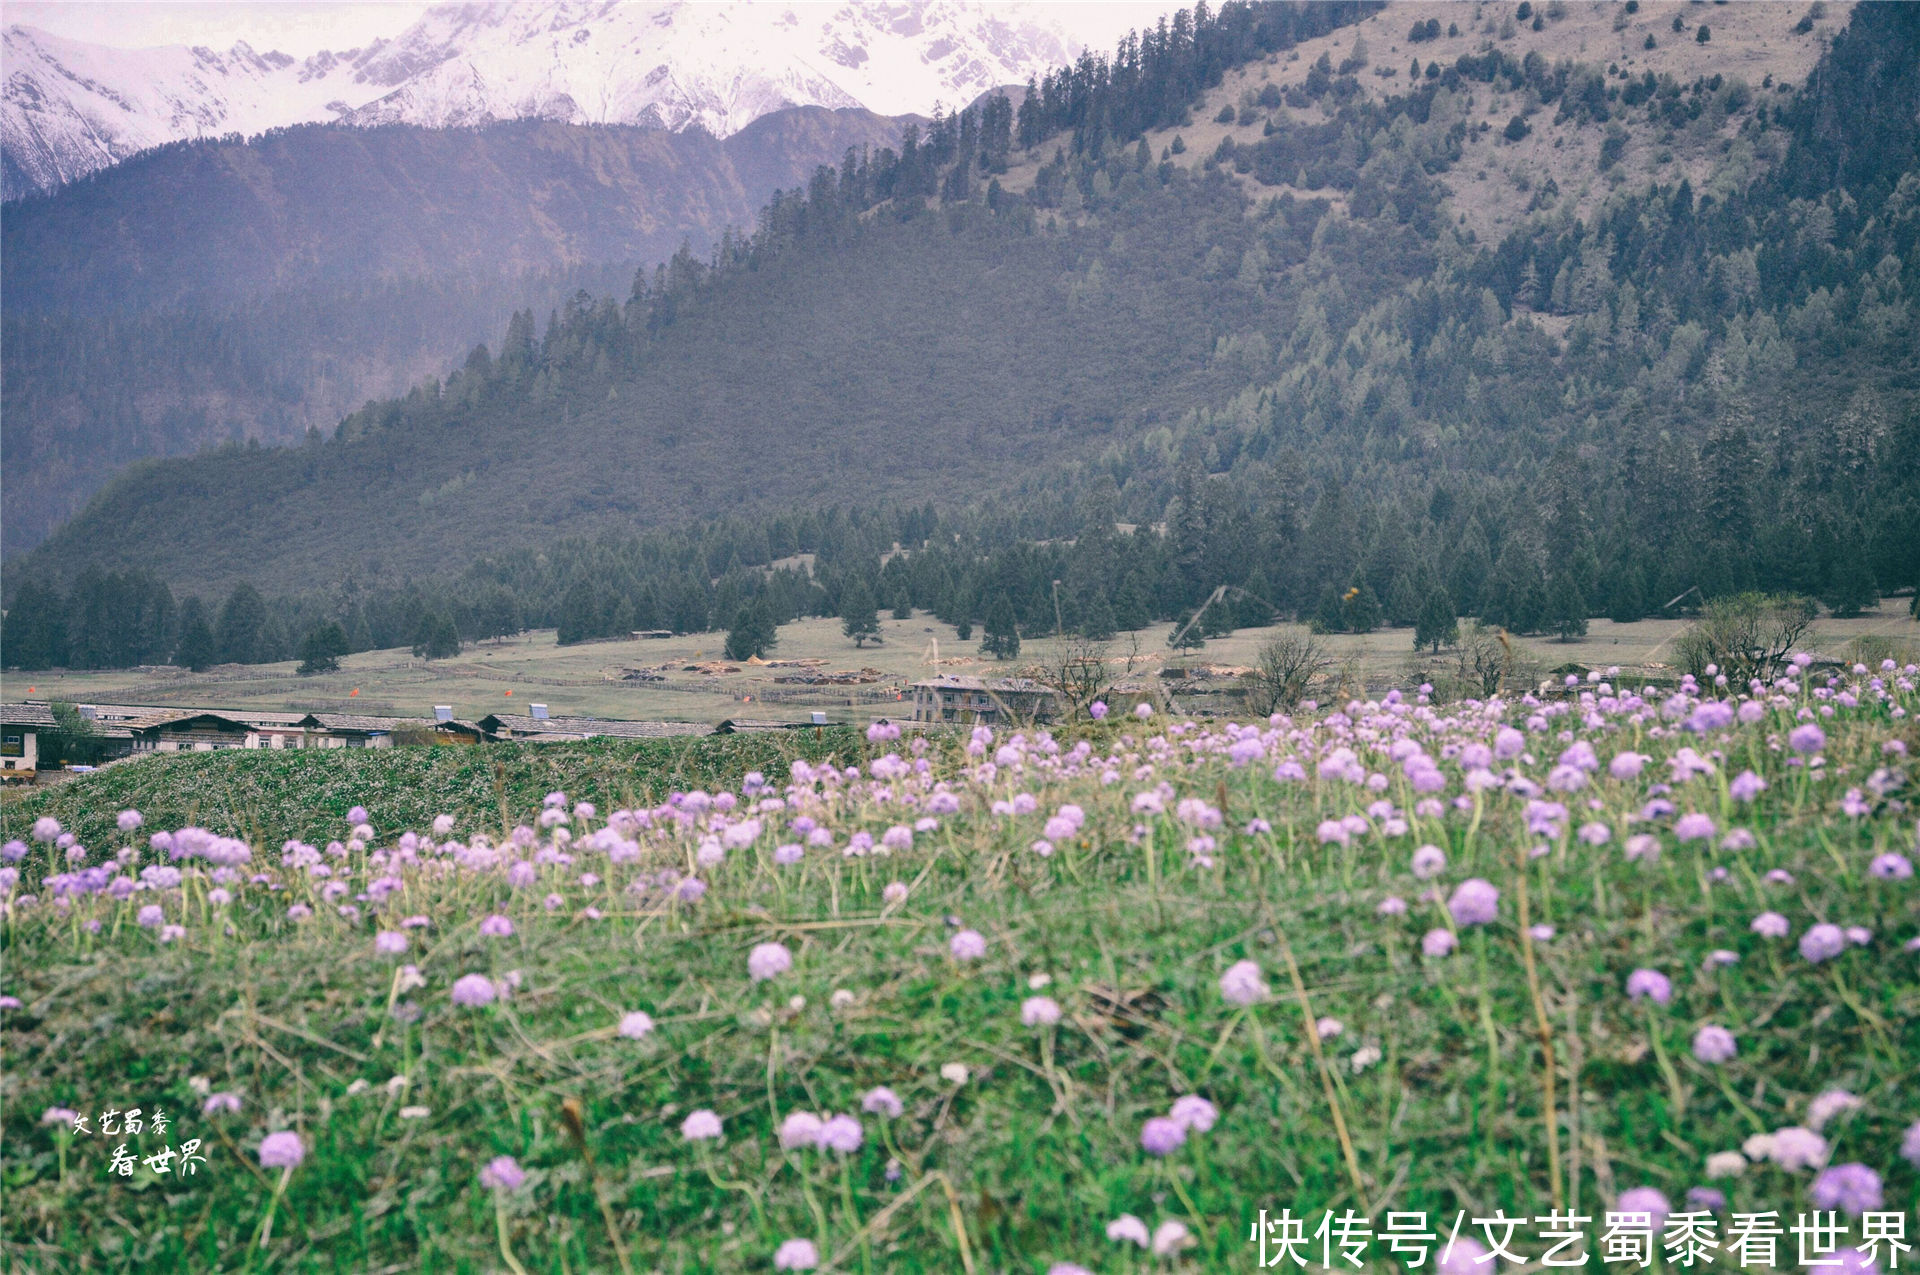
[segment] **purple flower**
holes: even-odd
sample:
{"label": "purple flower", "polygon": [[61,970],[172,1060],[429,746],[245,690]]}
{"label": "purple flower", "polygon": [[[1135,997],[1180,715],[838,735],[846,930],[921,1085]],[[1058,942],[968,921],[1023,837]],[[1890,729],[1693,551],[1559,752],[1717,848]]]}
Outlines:
{"label": "purple flower", "polygon": [[1693,1187],[1687,1191],[1685,1199],[1690,1211],[1724,1212],[1728,1204],[1725,1194],[1720,1190],[1709,1187]]}
{"label": "purple flower", "polygon": [[1422,939],[1422,951],[1426,956],[1434,958],[1443,957],[1451,953],[1457,945],[1458,940],[1452,931],[1442,928],[1436,928],[1427,932]]}
{"label": "purple flower", "polygon": [[1716,831],[1713,819],[1704,813],[1688,813],[1675,822],[1674,831],[1677,840],[1683,844],[1695,840],[1711,840]]}
{"label": "purple flower", "polygon": [[479,926],[479,934],[485,937],[506,937],[513,934],[514,926],[508,917],[498,914],[493,914],[483,919]]}
{"label": "purple flower", "polygon": [[1767,911],[1756,916],[1750,925],[1751,931],[1765,938],[1785,938],[1790,932],[1790,925],[1787,919],[1777,912]]}
{"label": "purple flower", "polygon": [[351,825],[360,825],[368,823],[370,813],[362,806],[357,805],[349,809],[347,816],[347,822]]}
{"label": "purple flower", "polygon": [[1623,781],[1637,777],[1641,772],[1645,764],[1650,758],[1646,755],[1631,751],[1624,751],[1615,755],[1609,765],[1609,774],[1613,779]]}
{"label": "purple flower", "polygon": [[1423,880],[1432,878],[1444,870],[1447,860],[1443,851],[1435,845],[1427,844],[1417,848],[1412,857],[1411,869],[1415,877]]}
{"label": "purple flower", "polygon": [[1835,1250],[1829,1259],[1836,1264],[1831,1268],[1836,1275],[1880,1275],[1878,1263],[1871,1255],[1853,1247],[1848,1247]]}
{"label": "purple flower", "polygon": [[1727,1028],[1711,1024],[1701,1027],[1693,1036],[1692,1051],[1696,1059],[1705,1064],[1720,1064],[1731,1060],[1737,1053],[1737,1040]]}
{"label": "purple flower", "polygon": [[1050,997],[1037,996],[1026,999],[1022,1004],[1021,1013],[1022,1024],[1028,1027],[1049,1026],[1058,1023],[1062,1014],[1060,1005]]}
{"label": "purple flower", "polygon": [[1899,1154],[1905,1160],[1916,1168],[1920,1170],[1920,1120],[1917,1120],[1905,1130]]}
{"label": "purple flower", "polygon": [[1106,1228],[1106,1234],[1109,1240],[1115,1242],[1133,1242],[1143,1249],[1149,1246],[1151,1238],[1145,1223],[1135,1215],[1124,1214],[1109,1223]]}
{"label": "purple flower", "polygon": [[814,1242],[804,1238],[789,1238],[778,1247],[773,1258],[773,1266],[776,1271],[799,1271],[812,1270],[818,1265],[819,1255]]}
{"label": "purple flower", "polygon": [[973,929],[967,929],[954,934],[949,945],[952,956],[959,961],[975,960],[984,956],[986,949],[986,942],[983,936]]}
{"label": "purple flower", "polygon": [[1824,1166],[1830,1153],[1827,1141],[1817,1133],[1802,1127],[1789,1127],[1778,1130],[1774,1133],[1767,1153],[1779,1167],[1789,1171],[1796,1171],[1803,1168]]}
{"label": "purple flower", "polygon": [[383,955],[398,955],[407,951],[409,942],[405,934],[397,931],[382,931],[376,934],[374,945],[377,952]]}
{"label": "purple flower", "polygon": [[843,1114],[835,1114],[825,1121],[817,1140],[820,1147],[844,1154],[850,1154],[859,1148],[863,1140],[863,1131],[859,1122],[855,1117]]}
{"label": "purple flower", "polygon": [[1175,1219],[1168,1219],[1155,1228],[1150,1246],[1157,1257],[1169,1257],[1178,1253],[1191,1242],[1191,1234],[1185,1224]]}
{"label": "purple flower", "polygon": [[773,942],[756,945],[751,951],[748,958],[748,968],[751,978],[756,982],[770,979],[791,969],[793,962],[791,952],[782,944]]}
{"label": "purple flower", "polygon": [[1837,925],[1824,923],[1813,926],[1803,934],[1799,942],[1799,950],[1804,959],[1812,963],[1818,964],[1840,954],[1846,947],[1846,933]]}
{"label": "purple flower", "polygon": [[1229,967],[1220,977],[1219,984],[1223,997],[1231,1003],[1242,1006],[1248,1006],[1265,999],[1270,992],[1262,977],[1260,967],[1253,960],[1242,960]]}
{"label": "purple flower", "polygon": [[124,833],[130,833],[140,827],[144,818],[138,810],[129,808],[121,811],[117,817],[116,824],[120,831]]}
{"label": "purple flower", "polygon": [[707,1109],[699,1109],[689,1114],[682,1123],[681,1128],[683,1139],[687,1141],[713,1140],[720,1138],[722,1131],[722,1120],[716,1113]]}
{"label": "purple flower", "polygon": [[1819,1131],[1836,1116],[1859,1108],[1862,1104],[1859,1098],[1845,1090],[1837,1088],[1823,1091],[1809,1103],[1807,1125],[1815,1131]]}
{"label": "purple flower", "polygon": [[1745,770],[1728,785],[1731,796],[1740,802],[1750,802],[1768,787],[1767,783],[1751,770]]}
{"label": "purple flower", "polygon": [[303,1142],[297,1133],[289,1131],[273,1132],[264,1138],[257,1151],[262,1167],[290,1169],[297,1166],[303,1160],[305,1151]]}
{"label": "purple flower", "polygon": [[1883,1199],[1882,1181],[1877,1172],[1858,1162],[1833,1166],[1822,1171],[1816,1178],[1810,1190],[1811,1199],[1818,1208],[1825,1210],[1841,1210],[1856,1216],[1868,1210],[1881,1210]]}
{"label": "purple flower", "polygon": [[789,1150],[819,1144],[825,1122],[817,1115],[803,1111],[795,1111],[788,1114],[781,1123],[778,1136],[781,1147]]}
{"label": "purple flower", "polygon": [[1198,1132],[1207,1132],[1213,1127],[1218,1117],[1218,1108],[1211,1102],[1200,1095],[1186,1095],[1174,1100],[1168,1117],[1184,1130]]}
{"label": "purple flower", "polygon": [[236,1112],[240,1110],[241,1100],[237,1094],[225,1091],[210,1094],[203,1102],[203,1116],[212,1116],[222,1111]]}
{"label": "purple flower", "polygon": [[60,836],[62,829],[58,820],[49,816],[42,816],[36,820],[32,826],[31,835],[36,842],[49,843],[54,841]]}
{"label": "purple flower", "polygon": [[618,1027],[618,1035],[624,1038],[640,1039],[652,1032],[655,1023],[647,1013],[640,1011],[634,1011],[623,1014]]}
{"label": "purple flower", "polygon": [[1182,1145],[1186,1139],[1186,1129],[1176,1120],[1170,1117],[1155,1117],[1147,1121],[1143,1127],[1141,1141],[1146,1151],[1155,1156],[1166,1156]]}
{"label": "purple flower", "polygon": [[1795,728],[1789,733],[1788,740],[1789,746],[1795,751],[1803,753],[1817,753],[1824,747],[1826,740],[1825,734],[1819,726],[1812,723],[1806,723]]}
{"label": "purple flower", "polygon": [[1616,1210],[1625,1213],[1643,1213],[1649,1215],[1651,1227],[1656,1231],[1661,1230],[1665,1219],[1671,1210],[1667,1197],[1655,1187],[1641,1186],[1621,1192],[1616,1204]]}
{"label": "purple flower", "polygon": [[876,1114],[891,1119],[898,1119],[903,1111],[903,1103],[889,1087],[881,1086],[869,1091],[862,1100],[862,1110],[870,1114]]}
{"label": "purple flower", "polygon": [[492,980],[484,975],[470,973],[456,981],[450,991],[454,1004],[466,1007],[486,1006],[496,998],[496,989]]}
{"label": "purple flower", "polygon": [[1089,713],[1092,719],[1097,721],[1104,719],[1108,712],[1108,707],[1103,701],[1095,701],[1089,708]]}
{"label": "purple flower", "polygon": [[526,1173],[511,1156],[501,1155],[490,1160],[481,1170],[479,1176],[482,1185],[492,1190],[510,1192],[517,1190],[524,1184]]}
{"label": "purple flower", "polygon": [[1447,907],[1455,923],[1461,926],[1487,924],[1496,919],[1499,891],[1491,883],[1481,878],[1471,878],[1457,886],[1448,902]]}
{"label": "purple flower", "polygon": [[1672,988],[1669,978],[1658,971],[1646,968],[1641,968],[1633,971],[1626,980],[1626,992],[1630,1000],[1637,1000],[1646,997],[1663,1006],[1671,1002]]}
{"label": "purple flower", "polygon": [[1913,874],[1913,866],[1905,856],[1895,852],[1887,852],[1875,857],[1870,864],[1869,869],[1870,873],[1877,878],[1889,880],[1911,878]]}
{"label": "purple flower", "polygon": [[1457,1236],[1444,1247],[1435,1267],[1435,1275],[1487,1275],[1493,1265],[1485,1248],[1475,1240],[1465,1236]]}
{"label": "purple flower", "polygon": [[1395,916],[1404,915],[1407,911],[1407,903],[1398,896],[1388,896],[1377,905],[1376,912],[1382,916]]}

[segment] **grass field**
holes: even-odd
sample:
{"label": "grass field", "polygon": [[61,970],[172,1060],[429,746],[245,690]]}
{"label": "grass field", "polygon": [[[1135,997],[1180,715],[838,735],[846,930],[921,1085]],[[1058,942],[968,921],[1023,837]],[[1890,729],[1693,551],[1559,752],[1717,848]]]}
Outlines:
{"label": "grass field", "polygon": [[[451,704],[457,716],[472,720],[493,712],[526,712],[527,703],[546,702],[554,713],[630,719],[717,722],[736,716],[805,721],[813,708],[825,708],[833,721],[867,721],[911,710],[910,682],[941,672],[1000,676],[1045,663],[1054,655],[1052,638],[1029,639],[1017,660],[1002,662],[978,658],[978,642],[956,643],[952,629],[925,615],[898,621],[882,613],[883,643],[856,649],[833,619],[806,619],[782,626],[773,659],[819,659],[826,670],[878,669],[878,681],[846,689],[876,694],[897,690],[905,699],[848,702],[847,690],[810,693],[799,703],[768,702],[767,695],[787,690],[772,679],[795,670],[742,668],[738,673],[710,675],[683,671],[687,664],[721,661],[724,633],[684,635],[672,639],[595,642],[560,648],[551,629],[470,646],[455,660],[415,661],[406,650],[371,651],[347,658],[340,674],[300,678],[293,662],[258,666],[225,666],[200,674],[174,668],[6,675],[3,698],[318,711],[430,716],[434,704]],[[1623,626],[1596,619],[1584,638],[1564,643],[1551,639],[1523,639],[1518,645],[1543,669],[1567,663],[1638,670],[1661,664],[1682,621],[1645,621]],[[1362,636],[1330,636],[1324,641],[1335,659],[1376,690],[1406,682],[1412,631],[1393,628]],[[1852,640],[1871,633],[1920,647],[1920,625],[1907,617],[1904,597],[1856,619],[1823,621],[1813,649],[1840,656]],[[1108,647],[1114,670],[1151,678],[1169,662],[1167,625],[1119,635]],[[1297,626],[1242,629],[1171,660],[1245,667],[1263,643]],[[624,668],[668,668],[664,685],[620,680]],[[929,665],[930,642],[937,640],[941,666]]]}
{"label": "grass field", "polygon": [[[1920,701],[1913,667],[1783,683],[1726,701],[1591,683],[1580,698],[1432,707],[1395,696],[1252,726],[1109,718],[1038,734],[900,741],[847,732],[624,745],[391,750],[343,759],[242,753],[173,757],[84,777],[6,806],[5,1113],[5,1264],[21,1270],[1040,1271],[1255,1268],[1257,1219],[1427,1212],[1432,1269],[1456,1275],[1488,1235],[1473,1218],[1581,1214],[1596,1252],[1606,1210],[1695,1210],[1726,1239],[1732,1210],[1836,1211],[1828,1248],[1861,1240],[1866,1210],[1910,1216],[1920,1202],[1920,962],[1911,763]],[[165,1110],[171,1129],[102,1135],[102,1112]],[[193,1139],[204,1158],[188,1178],[147,1158]],[[1362,1250],[1370,1270],[1401,1266],[1378,1240]],[[1524,1226],[1512,1248],[1537,1259],[1545,1244]],[[139,828],[119,830],[122,803],[142,803]]]}

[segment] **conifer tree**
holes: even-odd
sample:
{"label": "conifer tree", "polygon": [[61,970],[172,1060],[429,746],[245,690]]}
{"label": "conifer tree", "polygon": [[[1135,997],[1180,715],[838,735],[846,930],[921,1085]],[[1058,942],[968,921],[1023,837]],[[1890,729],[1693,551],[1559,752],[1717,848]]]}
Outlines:
{"label": "conifer tree", "polygon": [[987,610],[981,646],[982,652],[998,659],[1010,659],[1018,655],[1020,648],[1020,639],[1011,600],[1007,593],[1001,592]]}
{"label": "conifer tree", "polygon": [[1315,632],[1324,634],[1348,632],[1348,621],[1342,593],[1336,586],[1328,584],[1322,590],[1310,625]]}
{"label": "conifer tree", "polygon": [[316,627],[307,634],[301,649],[301,662],[296,672],[302,675],[339,671],[341,658],[349,653],[348,640],[344,627],[335,621]]}
{"label": "conifer tree", "polygon": [[1877,586],[1868,563],[1862,538],[1855,527],[1853,533],[1839,536],[1828,574],[1830,583],[1824,598],[1837,618],[1851,618],[1877,606],[1879,600]]}
{"label": "conifer tree", "polygon": [[1646,617],[1647,607],[1641,572],[1637,566],[1627,562],[1617,562],[1608,576],[1607,611],[1608,618],[1615,623],[1632,623]]}
{"label": "conifer tree", "polygon": [[1377,597],[1369,585],[1362,581],[1351,587],[1343,598],[1349,630],[1356,633],[1370,633],[1379,628],[1385,615]]}
{"label": "conifer tree", "polygon": [[858,649],[870,638],[879,641],[880,633],[876,604],[872,593],[864,581],[856,578],[843,587],[840,615],[844,635],[854,640]]}
{"label": "conifer tree", "polygon": [[1546,605],[1544,623],[1564,642],[1585,634],[1588,628],[1587,605],[1571,573],[1563,570],[1555,574],[1546,591]]}
{"label": "conifer tree", "polygon": [[593,588],[583,579],[576,579],[562,599],[557,627],[557,642],[561,645],[579,643],[594,635],[596,624],[596,609]]}
{"label": "conifer tree", "polygon": [[203,602],[196,596],[190,596],[181,607],[181,634],[174,653],[174,663],[196,672],[206,671],[218,661],[218,648]]}
{"label": "conifer tree", "polygon": [[443,611],[423,613],[412,646],[412,655],[429,660],[457,656],[461,647],[457,629],[450,615]]}
{"label": "conifer tree", "polygon": [[1079,626],[1080,633],[1085,637],[1094,641],[1104,641],[1114,636],[1116,625],[1113,610],[1104,593],[1095,593],[1089,602],[1083,606]]}
{"label": "conifer tree", "polygon": [[1418,618],[1415,624],[1414,647],[1416,651],[1429,647],[1436,653],[1444,646],[1454,644],[1458,639],[1458,625],[1453,601],[1444,588],[1435,583],[1428,591],[1420,607]]}
{"label": "conifer tree", "polygon": [[725,653],[729,660],[744,661],[757,656],[763,658],[777,645],[777,625],[769,600],[763,595],[740,608],[726,640]]}

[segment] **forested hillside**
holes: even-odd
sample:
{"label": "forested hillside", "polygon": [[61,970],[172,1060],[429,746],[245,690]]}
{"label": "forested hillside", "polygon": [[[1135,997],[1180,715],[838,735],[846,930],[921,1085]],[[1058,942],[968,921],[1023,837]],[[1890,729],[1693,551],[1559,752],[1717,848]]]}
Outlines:
{"label": "forested hillside", "polygon": [[[1223,582],[1333,629],[1410,622],[1430,606],[1535,633],[1753,587],[1804,590],[1843,612],[1920,581],[1920,395],[1912,303],[1920,260],[1920,10],[1861,4],[1802,89],[1712,73],[1711,7],[1650,5],[1614,29],[1652,48],[1684,37],[1704,68],[1697,77],[1541,55],[1557,5],[1516,31],[1512,11],[1455,6],[1457,57],[1399,69],[1332,28],[1373,11],[1229,5],[1048,77],[1018,107],[990,102],[814,178],[705,260],[683,254],[618,299],[580,299],[544,327],[527,314],[448,377],[349,416],[334,437],[289,451],[239,449],[131,474],[10,575],[42,615],[64,614],[59,590],[89,564],[139,569],[212,597],[247,579],[274,595],[282,643],[333,615],[368,642],[424,611],[455,613],[468,636],[557,622],[565,639],[631,627],[724,625],[758,593],[777,614],[837,610],[850,586],[965,623],[1007,596],[1022,625],[1052,628],[1049,580],[1061,578],[1068,622],[1090,630],[1177,616]],[[1614,174],[1580,199],[1557,199],[1547,163],[1530,214],[1496,237],[1462,201],[1543,136]],[[232,518],[182,524],[177,510],[217,505]],[[818,553],[811,573],[763,568],[796,553]],[[1399,12],[1428,52],[1427,9]]]}
{"label": "forested hillside", "polygon": [[162,148],[46,196],[8,204],[0,215],[4,238],[4,540],[10,550],[31,546],[72,513],[118,468],[142,458],[184,454],[229,440],[294,443],[313,427],[331,432],[345,412],[442,372],[522,306],[545,315],[583,288],[599,294],[624,287],[637,263],[662,261],[685,242],[704,253],[729,226],[748,224],[769,194],[858,147],[896,138],[900,123],[862,111],[803,108],[773,113],[721,142],[704,133],[528,122],[473,129],[299,127],[252,139],[182,143]]}

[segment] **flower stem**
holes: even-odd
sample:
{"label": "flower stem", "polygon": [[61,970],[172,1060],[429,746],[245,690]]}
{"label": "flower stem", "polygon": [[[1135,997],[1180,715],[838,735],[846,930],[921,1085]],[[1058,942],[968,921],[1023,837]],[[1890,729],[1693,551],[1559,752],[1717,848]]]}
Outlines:
{"label": "flower stem", "polygon": [[514,1275],[526,1275],[525,1271],[512,1252],[509,1240],[505,1205],[502,1192],[496,1191],[494,1195],[495,1199],[496,1227],[500,1251],[503,1259]]}

